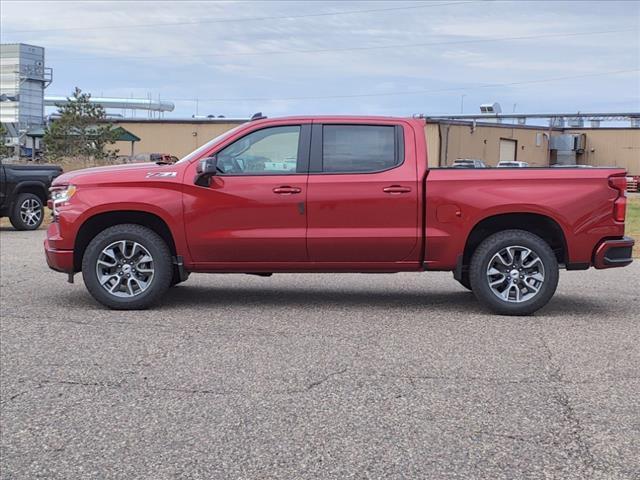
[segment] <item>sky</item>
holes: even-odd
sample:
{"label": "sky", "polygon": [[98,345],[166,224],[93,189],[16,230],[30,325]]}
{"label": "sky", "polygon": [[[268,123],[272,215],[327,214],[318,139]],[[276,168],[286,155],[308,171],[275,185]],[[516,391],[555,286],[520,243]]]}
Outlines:
{"label": "sky", "polygon": [[533,1],[529,2],[443,0],[425,1],[286,1],[224,2],[132,1],[36,2],[2,0],[0,7],[1,43],[24,42],[46,48],[46,66],[53,68],[53,82],[45,92],[49,95],[69,95],[75,86],[96,96],[153,97],[174,102],[177,108],[165,117],[190,117],[196,114],[245,118],[258,110],[269,116],[297,114],[373,114],[390,115],[478,113],[480,103],[500,102],[503,113],[620,112],[640,111],[640,2]]}

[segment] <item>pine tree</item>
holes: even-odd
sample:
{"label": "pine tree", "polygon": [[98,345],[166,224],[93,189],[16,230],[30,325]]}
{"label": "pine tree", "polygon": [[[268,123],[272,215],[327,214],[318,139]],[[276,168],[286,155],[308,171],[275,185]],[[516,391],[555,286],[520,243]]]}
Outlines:
{"label": "pine tree", "polygon": [[11,150],[11,149],[5,145],[6,139],[7,131],[3,124],[0,123],[0,157],[8,156]]}
{"label": "pine tree", "polygon": [[106,123],[106,114],[104,109],[101,105],[90,102],[91,95],[76,87],[71,97],[67,97],[69,101],[66,105],[57,105],[60,117],[52,121],[45,131],[44,140],[46,155],[53,160],[57,160],[63,157],[81,157],[86,166],[90,160],[100,160],[117,155],[117,150],[110,150],[105,148],[115,143],[118,133],[111,124]]}

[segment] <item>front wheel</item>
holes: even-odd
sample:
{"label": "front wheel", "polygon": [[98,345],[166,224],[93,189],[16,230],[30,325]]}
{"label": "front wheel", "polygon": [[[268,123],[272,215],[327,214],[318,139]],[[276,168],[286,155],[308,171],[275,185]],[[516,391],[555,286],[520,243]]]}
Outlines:
{"label": "front wheel", "polygon": [[529,315],[546,305],[554,294],[557,287],[559,275],[557,260],[549,245],[541,238],[529,232],[520,230],[507,230],[494,234],[483,241],[473,254],[470,267],[470,281],[473,293],[481,303],[496,313],[503,315]]}
{"label": "front wheel", "polygon": [[153,231],[143,226],[131,224],[123,224],[108,228],[98,234],[88,245],[83,257],[82,270],[84,283],[93,297],[107,307],[122,310],[145,309],[158,302],[171,284],[173,273],[171,254],[164,240]]}

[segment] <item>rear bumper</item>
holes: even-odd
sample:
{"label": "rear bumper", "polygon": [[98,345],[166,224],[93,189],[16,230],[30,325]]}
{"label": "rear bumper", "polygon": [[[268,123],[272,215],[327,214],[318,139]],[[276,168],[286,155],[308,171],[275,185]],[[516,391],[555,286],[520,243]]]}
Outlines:
{"label": "rear bumper", "polygon": [[59,272],[70,273],[74,272],[74,259],[73,250],[59,250],[51,247],[47,237],[44,242],[44,247],[47,264],[52,269]]}
{"label": "rear bumper", "polygon": [[604,240],[597,246],[594,255],[593,264],[596,269],[601,269],[627,266],[633,262],[632,252],[635,241],[629,237],[624,237],[619,239]]}

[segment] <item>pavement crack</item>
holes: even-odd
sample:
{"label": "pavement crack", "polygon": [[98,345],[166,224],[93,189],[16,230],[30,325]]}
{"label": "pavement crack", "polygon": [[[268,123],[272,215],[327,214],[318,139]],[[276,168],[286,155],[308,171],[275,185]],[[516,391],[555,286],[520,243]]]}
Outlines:
{"label": "pavement crack", "polygon": [[5,400],[1,402],[0,401],[0,405],[3,405],[8,403],[26,394],[34,391],[42,387],[42,385],[38,385],[33,388],[22,391],[12,395]]}
{"label": "pavement crack", "polygon": [[122,387],[124,382],[113,383],[105,382],[86,382],[82,381],[60,380],[40,380],[39,383],[41,387],[44,384],[64,385],[75,386],[87,386],[110,387]]}
{"label": "pavement crack", "polygon": [[543,352],[547,360],[549,372],[549,377],[552,381],[551,384],[553,387],[552,399],[559,405],[563,421],[568,428],[569,434],[577,448],[576,452],[567,452],[571,455],[573,453],[583,462],[585,469],[591,473],[597,469],[595,459],[588,444],[584,438],[584,431],[580,419],[572,405],[569,396],[564,387],[565,382],[560,367],[554,360],[552,352],[542,333],[539,336],[541,343]]}
{"label": "pavement crack", "polygon": [[481,430],[481,431],[470,432],[476,435],[484,435],[493,437],[502,438],[515,441],[533,443],[541,443],[536,438],[519,435],[509,434],[503,434]]}
{"label": "pavement crack", "polygon": [[293,394],[298,393],[303,393],[307,392],[316,387],[326,382],[336,376],[342,375],[348,371],[348,366],[338,371],[332,372],[319,379],[308,384],[302,389],[297,389],[289,390],[285,393]]}
{"label": "pavement crack", "polygon": [[217,396],[235,395],[240,394],[240,392],[231,391],[227,392],[204,389],[189,389],[166,387],[162,387],[149,386],[145,387],[149,390],[158,391],[164,391],[171,392],[184,393],[196,395],[219,395]]}
{"label": "pavement crack", "polygon": [[549,381],[545,380],[525,378],[526,379],[512,379],[514,380],[486,377],[455,375],[402,375],[382,373],[376,374],[383,377],[402,379],[408,380],[412,384],[413,388],[417,386],[415,382],[418,380],[424,380],[454,382],[477,382],[494,384],[499,385],[522,384],[540,384],[549,383]]}

